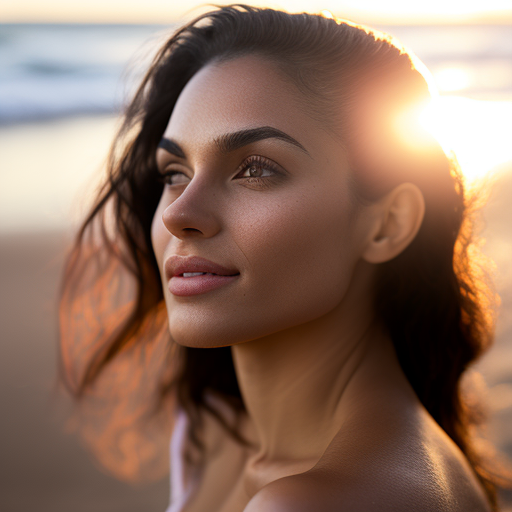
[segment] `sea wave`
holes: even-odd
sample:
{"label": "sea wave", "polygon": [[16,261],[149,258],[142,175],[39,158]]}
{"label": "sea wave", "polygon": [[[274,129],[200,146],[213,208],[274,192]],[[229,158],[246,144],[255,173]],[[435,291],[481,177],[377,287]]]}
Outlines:
{"label": "sea wave", "polygon": [[155,25],[144,26],[120,25],[14,25],[0,25],[0,124],[12,123],[72,115],[81,113],[94,114],[112,113],[119,110],[133,89],[134,82],[140,75],[156,45],[151,43],[169,28]]}
{"label": "sea wave", "polygon": [[[173,26],[149,25],[106,25],[4,24],[0,27],[0,125],[79,114],[98,114],[118,112],[132,93],[134,85],[163,35],[172,33]],[[467,80],[462,85],[462,94],[487,99],[512,97],[512,46],[508,44],[512,37],[512,26],[459,26],[379,27],[397,37],[420,57],[436,76],[444,77],[447,69],[456,69],[466,74]]]}

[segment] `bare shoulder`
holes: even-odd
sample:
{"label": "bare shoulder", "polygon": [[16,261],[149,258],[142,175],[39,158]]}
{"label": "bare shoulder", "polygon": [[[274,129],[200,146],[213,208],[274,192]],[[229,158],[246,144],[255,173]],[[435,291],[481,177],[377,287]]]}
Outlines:
{"label": "bare shoulder", "polygon": [[409,512],[413,510],[417,512],[487,512],[491,510],[484,501],[470,491],[471,498],[450,497],[444,491],[437,488],[433,482],[403,481],[379,481],[370,477],[360,482],[336,482],[331,475],[316,474],[286,477],[267,485],[255,495],[243,512]]}
{"label": "bare shoulder", "polygon": [[316,466],[309,471],[279,479],[262,488],[250,501],[243,512],[411,512],[489,512],[490,508],[484,493],[467,461],[441,429],[437,430],[435,425],[423,436],[404,436],[398,443],[396,438],[378,439],[373,442],[366,441],[366,449],[347,446],[348,439],[341,439],[339,445],[333,443]]}

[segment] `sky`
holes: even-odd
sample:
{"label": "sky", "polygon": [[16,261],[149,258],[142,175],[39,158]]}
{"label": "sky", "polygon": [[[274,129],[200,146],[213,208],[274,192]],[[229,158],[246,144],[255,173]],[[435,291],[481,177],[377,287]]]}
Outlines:
{"label": "sky", "polygon": [[[404,0],[281,0],[274,2],[257,2],[252,5],[282,8],[289,11],[301,11],[318,12],[325,9],[337,16],[365,23],[391,23],[395,24],[416,23],[512,23],[512,0],[430,0],[426,1]],[[144,23],[166,23],[185,20],[198,14],[206,3],[195,0],[110,0],[0,0],[0,22],[113,22]],[[212,2],[211,3],[226,4],[232,2]]]}

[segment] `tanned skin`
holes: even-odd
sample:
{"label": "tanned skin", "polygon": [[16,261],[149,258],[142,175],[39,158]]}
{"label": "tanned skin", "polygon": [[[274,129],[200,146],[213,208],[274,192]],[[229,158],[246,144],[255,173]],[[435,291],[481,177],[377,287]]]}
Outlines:
{"label": "tanned skin", "polygon": [[[373,204],[363,205],[354,197],[351,172],[340,138],[308,114],[307,99],[273,64],[258,56],[246,56],[204,67],[188,83],[178,99],[157,154],[158,167],[166,183],[152,226],[153,246],[161,272],[171,335],[178,345],[207,348],[231,345],[238,380],[248,413],[241,430],[253,443],[253,448],[244,448],[228,436],[212,417],[206,416],[207,461],[198,487],[184,512],[325,512],[416,511],[485,512],[490,510],[482,490],[463,454],[423,408],[400,368],[391,340],[375,319],[371,307],[376,266],[400,254],[416,236],[425,210],[422,194],[414,184],[404,183]],[[171,255],[197,255],[239,271],[239,277],[225,286],[197,295],[180,297],[171,294],[163,265]]]}

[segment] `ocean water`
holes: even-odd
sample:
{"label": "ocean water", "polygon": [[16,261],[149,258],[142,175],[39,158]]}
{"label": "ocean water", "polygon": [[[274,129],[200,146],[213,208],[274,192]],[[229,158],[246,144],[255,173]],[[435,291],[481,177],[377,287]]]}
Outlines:
{"label": "ocean water", "polygon": [[[129,98],[134,85],[163,37],[171,34],[175,27],[157,25],[32,24],[0,24],[0,125],[82,114],[101,114],[116,113]],[[397,37],[417,54],[432,72],[442,92],[487,100],[512,99],[512,26],[506,25],[488,26],[415,26],[377,27]]]}
{"label": "ocean water", "polygon": [[164,26],[41,24],[2,24],[0,28],[0,125],[82,114],[104,114],[117,112],[130,92],[132,86],[157,46],[156,41],[162,31],[169,33],[173,28]]}

